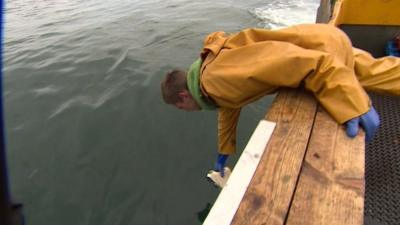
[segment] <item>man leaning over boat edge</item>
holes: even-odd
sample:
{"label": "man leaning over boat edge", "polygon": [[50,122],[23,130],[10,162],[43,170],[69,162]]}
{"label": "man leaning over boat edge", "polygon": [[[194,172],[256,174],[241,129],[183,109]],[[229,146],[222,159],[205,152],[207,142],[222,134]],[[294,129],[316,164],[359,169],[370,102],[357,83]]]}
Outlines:
{"label": "man leaning over boat edge", "polygon": [[[235,34],[229,35],[223,32],[213,32],[205,38],[204,45],[199,58],[190,67],[187,73],[179,70],[170,71],[161,83],[162,96],[165,102],[185,111],[212,110],[218,110],[218,155],[215,170],[222,173],[226,160],[236,149],[236,128],[241,108],[250,103],[266,95],[274,92],[280,87],[287,87],[294,88],[303,87],[314,95],[318,101],[338,123],[346,125],[346,134],[351,137],[357,136],[359,125],[366,131],[366,140],[371,141],[379,125],[379,117],[364,89],[389,94],[400,95],[400,59],[393,57],[387,57],[375,59],[366,52],[352,47],[350,40],[343,32],[334,26],[322,24],[304,24],[273,31],[264,29],[247,29]],[[392,85],[396,81],[399,85]]]}

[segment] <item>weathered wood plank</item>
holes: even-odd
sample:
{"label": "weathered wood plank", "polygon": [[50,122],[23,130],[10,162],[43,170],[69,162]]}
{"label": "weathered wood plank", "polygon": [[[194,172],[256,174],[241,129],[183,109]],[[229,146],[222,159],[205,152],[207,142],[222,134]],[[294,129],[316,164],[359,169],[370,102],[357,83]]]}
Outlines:
{"label": "weathered wood plank", "polygon": [[276,122],[275,130],[267,146],[260,163],[254,175],[245,195],[231,224],[236,225],[257,225],[266,224],[270,225],[279,224],[283,224],[286,218],[304,156],[306,149],[317,107],[314,98],[304,91],[284,89],[280,91],[266,117],[266,120]]}
{"label": "weathered wood plank", "polygon": [[343,128],[336,122],[323,110],[319,109],[317,115],[299,181],[289,215],[287,225],[342,225],[363,224],[364,188],[364,136],[360,135],[353,139],[347,137]]}

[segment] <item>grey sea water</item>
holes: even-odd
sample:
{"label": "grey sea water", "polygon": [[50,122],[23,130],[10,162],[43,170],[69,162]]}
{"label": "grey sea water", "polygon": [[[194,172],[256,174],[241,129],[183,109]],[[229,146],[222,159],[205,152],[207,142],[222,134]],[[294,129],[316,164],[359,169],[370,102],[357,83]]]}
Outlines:
{"label": "grey sea water", "polygon": [[[212,168],[216,157],[216,112],[191,113],[181,112],[164,105],[160,97],[159,83],[166,71],[176,67],[186,68],[198,55],[204,35],[217,30],[232,32],[249,27],[262,27],[275,28],[303,22],[314,22],[316,8],[320,0],[251,0],[247,1],[229,0],[216,1],[162,0],[103,0],[6,0],[4,52],[4,80],[8,154],[13,197],[16,202],[23,202],[28,225],[177,225],[200,224],[219,192],[204,179],[207,171]],[[272,97],[267,97],[243,110],[238,129],[238,153],[227,162],[232,168],[258,122],[262,118],[271,102]]]}

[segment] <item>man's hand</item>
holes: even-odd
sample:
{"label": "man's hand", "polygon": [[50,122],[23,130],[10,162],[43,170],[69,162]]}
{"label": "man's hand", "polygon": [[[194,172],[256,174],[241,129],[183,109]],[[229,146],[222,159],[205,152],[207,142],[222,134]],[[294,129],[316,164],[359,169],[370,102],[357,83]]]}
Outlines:
{"label": "man's hand", "polygon": [[346,132],[349,137],[354,137],[358,134],[359,126],[360,125],[362,126],[366,134],[365,136],[366,138],[367,143],[368,142],[372,140],[378,127],[380,123],[379,116],[375,109],[371,106],[370,110],[366,113],[358,117],[354,118],[350,120],[345,123],[346,127]]}
{"label": "man's hand", "polygon": [[229,155],[218,154],[217,161],[214,167],[214,171],[220,172],[220,173],[223,178],[225,174],[224,173],[224,169],[226,161]]}

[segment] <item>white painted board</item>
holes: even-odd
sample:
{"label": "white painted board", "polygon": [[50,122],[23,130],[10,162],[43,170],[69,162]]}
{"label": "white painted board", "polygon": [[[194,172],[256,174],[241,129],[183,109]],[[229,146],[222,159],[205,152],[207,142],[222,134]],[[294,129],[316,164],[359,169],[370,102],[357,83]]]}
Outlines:
{"label": "white painted board", "polygon": [[261,120],[256,128],[243,152],[238,161],[226,185],[222,190],[203,224],[204,225],[229,225],[231,222],[237,210],[258,165],[262,155],[275,127],[276,123],[264,120]]}

